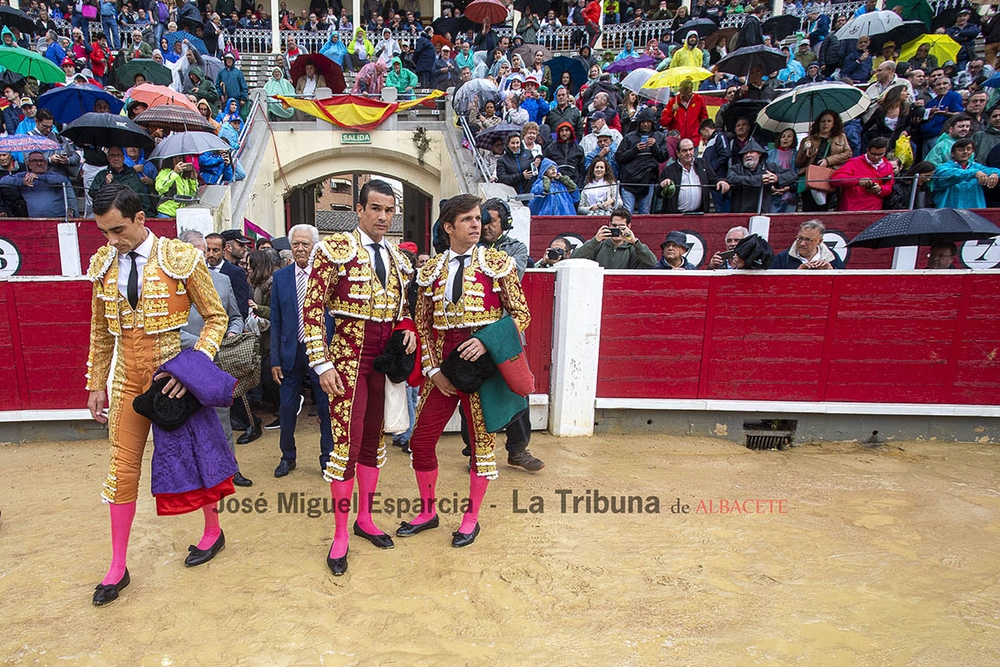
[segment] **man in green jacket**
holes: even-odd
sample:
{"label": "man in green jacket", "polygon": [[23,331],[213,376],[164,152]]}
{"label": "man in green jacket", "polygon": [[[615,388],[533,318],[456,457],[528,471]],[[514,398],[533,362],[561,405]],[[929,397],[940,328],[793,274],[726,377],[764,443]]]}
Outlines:
{"label": "man in green jacket", "polygon": [[147,215],[155,217],[156,213],[148,195],[148,190],[134,169],[126,167],[124,163],[125,158],[124,149],[118,146],[110,146],[105,150],[109,166],[97,173],[89,187],[89,193],[92,199],[96,196],[98,192],[106,186],[115,183],[120,183],[139,194],[143,209]]}
{"label": "man in green jacket", "polygon": [[399,99],[413,99],[413,93],[414,89],[418,84],[418,78],[416,74],[402,66],[402,60],[397,56],[391,60],[391,67],[386,77],[384,87],[392,87],[397,90]]}
{"label": "man in green jacket", "polygon": [[592,259],[606,269],[653,269],[657,262],[657,258],[647,246],[638,240],[631,230],[631,214],[626,208],[618,208],[612,212],[609,223],[600,227],[595,237],[589,240],[573,251],[573,259]]}

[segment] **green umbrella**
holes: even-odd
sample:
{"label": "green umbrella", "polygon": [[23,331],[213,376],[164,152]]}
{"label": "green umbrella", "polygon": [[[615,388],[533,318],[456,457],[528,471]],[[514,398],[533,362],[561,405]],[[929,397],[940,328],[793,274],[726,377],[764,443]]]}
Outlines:
{"label": "green umbrella", "polygon": [[116,68],[115,75],[121,89],[126,90],[134,85],[134,79],[137,74],[142,74],[147,82],[159,85],[170,86],[173,80],[170,69],[150,58],[135,58]]}
{"label": "green umbrella", "polygon": [[26,77],[33,77],[41,83],[65,83],[66,76],[62,69],[40,54],[19,47],[13,48],[5,47],[0,49],[0,66]]}
{"label": "green umbrella", "polygon": [[872,103],[863,90],[856,87],[835,81],[834,83],[818,83],[801,85],[777,97],[758,113],[757,122],[763,129],[778,132],[787,127],[792,127],[798,132],[807,132],[816,118],[827,109],[840,116],[845,122],[861,116]]}
{"label": "green umbrella", "polygon": [[928,31],[932,30],[931,26],[934,15],[934,11],[926,0],[901,0],[894,2],[893,6],[898,5],[902,7],[902,18],[907,21],[912,20],[919,20],[926,24]]}

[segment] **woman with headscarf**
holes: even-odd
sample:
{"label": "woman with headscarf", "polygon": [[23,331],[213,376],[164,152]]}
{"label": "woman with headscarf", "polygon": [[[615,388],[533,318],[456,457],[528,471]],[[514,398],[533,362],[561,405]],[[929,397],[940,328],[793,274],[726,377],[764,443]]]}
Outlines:
{"label": "woman with headscarf", "polygon": [[265,84],[264,89],[268,97],[268,103],[267,108],[271,118],[275,120],[281,120],[290,118],[294,113],[294,109],[285,106],[275,98],[279,95],[289,96],[295,94],[295,90],[290,81],[284,78],[282,70],[278,66],[271,69],[271,76]]}
{"label": "woman with headscarf", "polygon": [[347,57],[347,47],[341,42],[339,32],[331,31],[327,41],[321,49],[320,53],[339,65],[345,71],[349,69],[349,65]]}
{"label": "woman with headscarf", "polygon": [[383,62],[388,67],[394,57],[401,53],[401,49],[398,40],[394,39],[391,28],[384,28],[382,32],[382,37],[375,49],[375,53],[379,60]]}

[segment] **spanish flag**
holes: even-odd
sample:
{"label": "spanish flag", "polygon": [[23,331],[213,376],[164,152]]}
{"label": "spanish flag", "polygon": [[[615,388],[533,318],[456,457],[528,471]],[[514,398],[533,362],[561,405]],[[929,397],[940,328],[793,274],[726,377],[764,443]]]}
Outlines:
{"label": "spanish flag", "polygon": [[443,91],[434,91],[430,94],[414,100],[391,103],[354,95],[337,95],[319,100],[310,100],[291,97],[277,96],[278,99],[288,106],[341,127],[359,131],[374,130],[395,112],[409,109],[419,104],[433,106],[435,99],[444,95]]}

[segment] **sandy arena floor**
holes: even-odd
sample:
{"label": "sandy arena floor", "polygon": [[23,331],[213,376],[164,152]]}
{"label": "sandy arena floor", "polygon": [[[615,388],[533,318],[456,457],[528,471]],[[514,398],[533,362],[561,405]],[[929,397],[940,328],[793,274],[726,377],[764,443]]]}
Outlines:
{"label": "sandy arena floor", "polygon": [[[388,552],[352,537],[348,575],[334,579],[324,565],[333,530],[333,516],[289,512],[292,493],[321,503],[330,490],[320,476],[311,425],[300,428],[299,468],[276,481],[277,432],[238,449],[242,470],[256,484],[234,496],[242,501],[267,502],[267,510],[223,515],[228,547],[212,562],[196,569],[182,567],[188,545],[200,538],[201,516],[156,517],[144,476],[129,557],[132,585],[110,607],[95,609],[89,601],[111,555],[107,512],[97,498],[106,467],[106,442],[0,444],[0,660],[3,664],[88,665],[662,665],[985,666],[1000,661],[1000,446],[922,442],[892,443],[874,451],[858,444],[809,445],[782,452],[752,452],[734,443],[696,438],[617,436],[565,440],[536,434],[531,450],[549,465],[537,476],[503,466],[481,515],[483,531],[474,546],[459,551],[449,546],[458,515],[442,515],[442,528],[403,540]],[[458,437],[448,436],[441,443],[440,497],[449,499],[468,490]],[[407,457],[391,448],[379,489],[388,497],[413,499],[415,486]],[[641,495],[643,513],[599,513],[593,490],[602,496]],[[395,511],[375,518],[383,529],[393,530],[400,520]],[[573,513],[574,498],[591,490],[591,505]],[[544,501],[544,512],[526,513],[535,496]]]}

